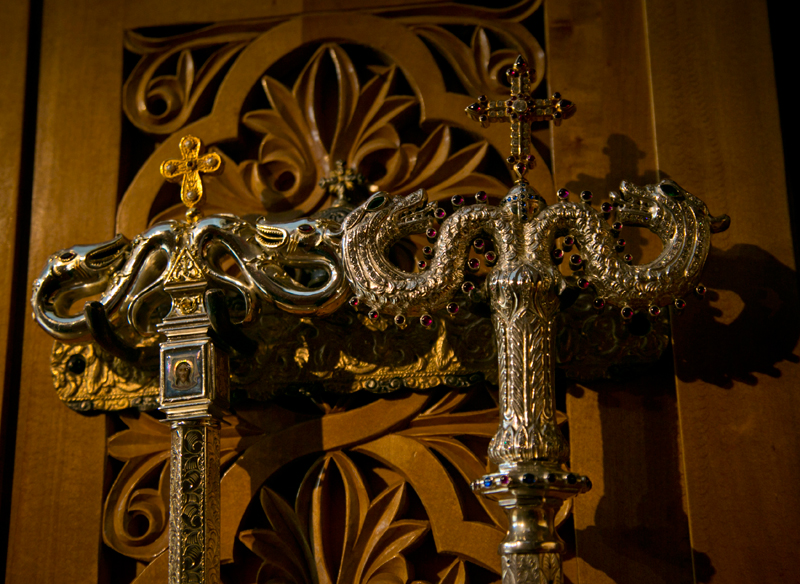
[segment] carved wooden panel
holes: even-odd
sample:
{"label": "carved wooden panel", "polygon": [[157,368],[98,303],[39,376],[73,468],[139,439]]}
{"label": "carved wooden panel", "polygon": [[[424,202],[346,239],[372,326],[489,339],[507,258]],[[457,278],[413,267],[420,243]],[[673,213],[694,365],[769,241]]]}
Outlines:
{"label": "carved wooden panel", "polygon": [[[184,214],[176,190],[158,175],[161,161],[175,156],[179,136],[196,134],[225,160],[225,172],[204,182],[208,213],[265,214],[271,220],[287,221],[317,213],[345,214],[339,206],[359,203],[377,189],[404,195],[422,187],[449,211],[452,195],[471,196],[483,189],[495,201],[507,191],[512,179],[503,160],[510,142],[506,128],[474,125],[463,111],[480,93],[501,100],[507,91],[503,74],[521,52],[536,68],[535,95],[546,96],[544,53],[535,34],[542,38],[540,3],[526,0],[504,8],[424,5],[303,14],[190,26],[183,29],[152,28],[125,31],[126,77],[122,88],[124,119],[120,182],[124,190],[117,211],[117,230],[132,236],[154,222]],[[483,356],[491,373],[495,353],[488,321],[461,316],[432,331],[395,331],[344,312],[319,321],[275,317],[275,332],[265,339],[267,350],[250,381],[237,380],[240,392],[222,435],[222,573],[224,581],[349,582],[493,582],[500,576],[497,548],[507,529],[505,516],[496,505],[472,494],[468,484],[487,469],[486,447],[497,426],[497,410],[490,385],[466,389],[436,388],[464,349]],[[108,442],[108,455],[120,464],[103,506],[103,542],[117,553],[118,581],[146,582],[166,578],[169,431],[150,414],[123,414]],[[540,162],[530,177],[540,191],[552,194],[548,125],[534,129]],[[337,387],[358,382],[371,392],[392,390],[399,375],[418,392],[397,392],[386,398],[368,394],[336,395]],[[265,403],[250,400],[271,395],[265,388],[293,380],[294,391]],[[413,270],[419,241],[397,250],[397,263]],[[86,348],[63,349],[58,364]],[[76,382],[69,372],[58,375],[62,387]],[[100,367],[101,357],[86,354],[89,367]],[[94,407],[114,391],[100,389]],[[386,388],[368,385],[385,377]]]}

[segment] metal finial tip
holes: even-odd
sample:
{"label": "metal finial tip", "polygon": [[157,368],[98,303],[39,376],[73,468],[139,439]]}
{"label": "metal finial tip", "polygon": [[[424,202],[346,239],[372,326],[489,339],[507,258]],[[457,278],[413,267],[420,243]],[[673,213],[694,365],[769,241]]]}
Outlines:
{"label": "metal finial tip", "polygon": [[559,119],[567,119],[573,116],[577,110],[576,105],[572,102],[568,100],[564,99],[560,99],[556,104],[557,114],[559,114]]}

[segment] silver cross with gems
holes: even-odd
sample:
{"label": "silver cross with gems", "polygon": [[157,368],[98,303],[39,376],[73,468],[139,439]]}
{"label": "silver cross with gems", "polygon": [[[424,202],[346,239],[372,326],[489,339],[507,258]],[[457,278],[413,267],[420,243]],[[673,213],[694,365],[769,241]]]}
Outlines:
{"label": "silver cross with gems", "polygon": [[513,66],[506,72],[511,88],[510,98],[503,100],[489,101],[486,96],[480,96],[477,101],[467,107],[466,112],[471,118],[481,123],[484,128],[495,122],[511,122],[511,155],[506,159],[517,175],[517,182],[525,182],[524,174],[535,165],[531,140],[531,123],[553,120],[557,126],[561,121],[570,117],[576,112],[576,105],[557,94],[548,99],[534,99],[531,94],[531,82],[535,75],[535,71],[530,69],[523,57],[519,56]]}

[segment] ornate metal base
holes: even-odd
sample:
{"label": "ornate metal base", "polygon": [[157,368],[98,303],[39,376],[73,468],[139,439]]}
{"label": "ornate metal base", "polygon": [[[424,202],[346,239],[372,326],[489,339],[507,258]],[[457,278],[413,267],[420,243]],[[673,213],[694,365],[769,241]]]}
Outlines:
{"label": "ornate metal base", "polygon": [[590,489],[592,484],[588,477],[565,471],[556,466],[533,462],[535,463],[501,465],[501,472],[487,475],[472,483],[473,490],[498,501],[507,513],[509,521],[509,532],[497,551],[502,557],[503,584],[561,584],[563,580],[561,554],[565,545],[556,531],[556,516],[564,501]]}

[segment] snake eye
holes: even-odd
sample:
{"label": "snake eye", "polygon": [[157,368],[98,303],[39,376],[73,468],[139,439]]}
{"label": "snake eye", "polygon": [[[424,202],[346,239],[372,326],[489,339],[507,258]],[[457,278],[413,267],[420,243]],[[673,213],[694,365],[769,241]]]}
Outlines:
{"label": "snake eye", "polygon": [[58,258],[62,261],[69,261],[75,258],[77,254],[73,251],[68,251],[64,253],[62,253]]}
{"label": "snake eye", "polygon": [[384,206],[386,199],[385,195],[380,194],[376,194],[371,198],[367,204],[367,210],[372,211],[377,210]]}
{"label": "snake eye", "polygon": [[659,188],[664,194],[672,198],[679,198],[680,194],[678,190],[673,186],[669,184],[661,184]]}

